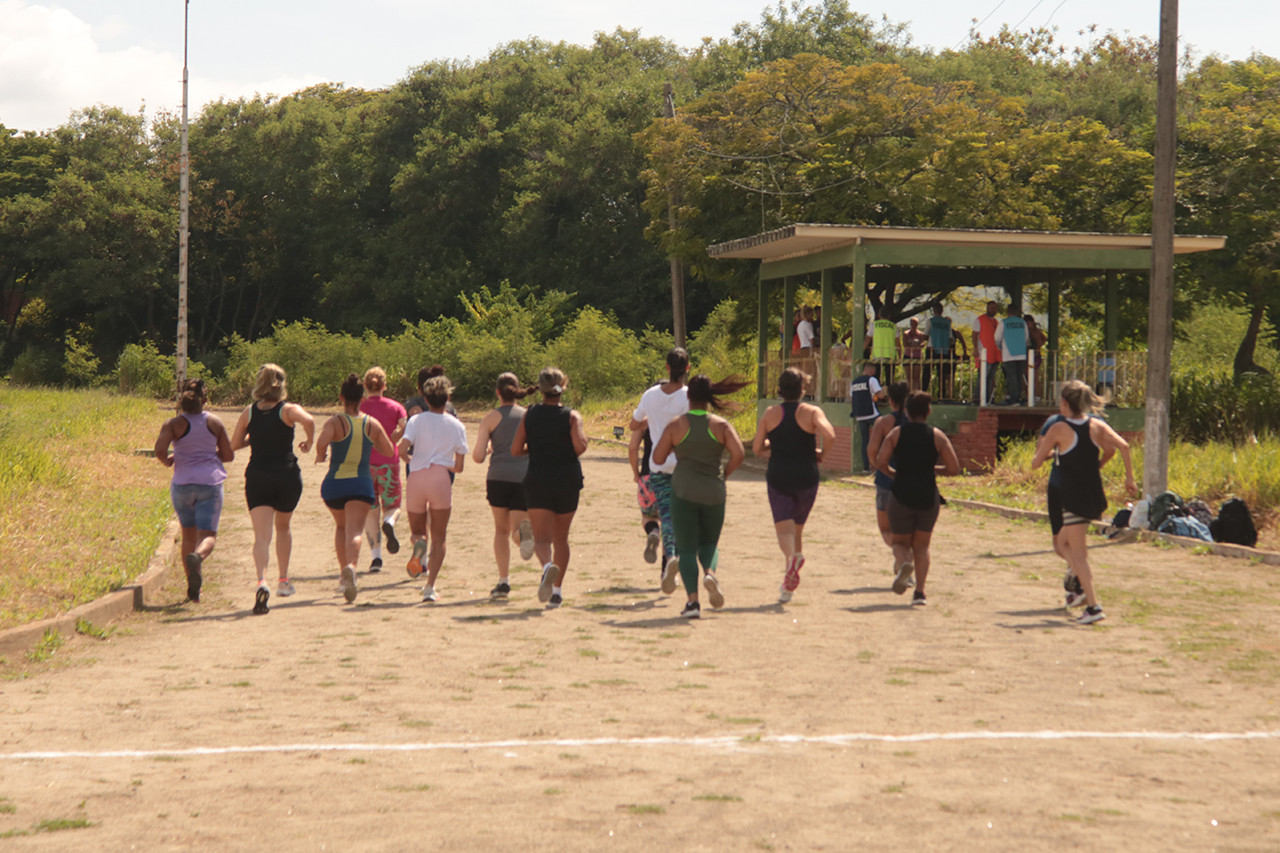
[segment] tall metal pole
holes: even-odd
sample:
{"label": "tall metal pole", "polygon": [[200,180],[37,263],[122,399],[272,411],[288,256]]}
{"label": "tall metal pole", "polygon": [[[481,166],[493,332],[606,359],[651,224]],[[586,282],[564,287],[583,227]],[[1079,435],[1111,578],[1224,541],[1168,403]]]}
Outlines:
{"label": "tall metal pole", "polygon": [[1173,251],[1175,216],[1176,112],[1178,13],[1178,0],[1161,0],[1159,49],[1158,53],[1155,164],[1153,195],[1152,264],[1149,288],[1149,334],[1144,451],[1143,491],[1149,496],[1166,491],[1169,453],[1173,286]]}
{"label": "tall metal pole", "polygon": [[[683,272],[681,263],[674,254],[670,258],[673,316],[673,333],[674,345],[680,347],[686,346],[686,322]],[[663,116],[669,120],[675,117],[673,88],[670,83],[665,83],[664,88],[664,101]],[[674,231],[677,224],[675,209],[680,199],[673,193],[669,198],[669,230]]]}
{"label": "tall metal pole", "polygon": [[180,222],[179,226],[178,315],[176,353],[175,362],[178,391],[187,377],[188,331],[188,256],[189,234],[189,161],[188,138],[188,33],[189,0],[184,0],[184,53],[182,79],[182,110],[180,140]]}

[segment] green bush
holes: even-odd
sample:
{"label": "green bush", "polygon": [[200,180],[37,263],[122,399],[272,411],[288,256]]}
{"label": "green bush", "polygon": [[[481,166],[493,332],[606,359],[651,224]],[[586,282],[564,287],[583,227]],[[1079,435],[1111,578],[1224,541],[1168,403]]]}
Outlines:
{"label": "green bush", "polygon": [[51,347],[32,344],[26,347],[15,359],[10,369],[9,378],[14,384],[33,387],[40,386],[60,386],[64,380],[62,353]]}
{"label": "green bush", "polygon": [[1171,385],[1170,431],[1173,438],[1196,444],[1219,440],[1239,445],[1260,437],[1275,435],[1280,429],[1280,389],[1274,376],[1262,374],[1247,374],[1237,381],[1225,373],[1186,372],[1174,376]]}
{"label": "green bush", "polygon": [[[154,342],[145,341],[140,344],[130,344],[125,347],[118,359],[112,376],[119,393],[143,396],[159,399],[174,399],[176,387],[176,357],[162,354]],[[204,377],[209,381],[209,371],[201,362],[188,359],[186,376],[194,378]]]}
{"label": "green bush", "polygon": [[638,393],[645,385],[646,371],[640,343],[634,334],[620,327],[613,318],[591,307],[585,307],[554,342],[547,348],[546,361],[564,371],[569,377],[568,401],[577,406],[584,397],[606,397],[627,393]]}
{"label": "green bush", "polygon": [[363,339],[344,333],[331,333],[323,325],[307,320],[291,323],[276,323],[270,336],[251,342],[234,335],[231,341],[226,381],[218,394],[222,403],[243,404],[250,399],[253,385],[262,363],[275,363],[283,367],[287,375],[290,400],[311,406],[332,405],[337,401],[340,384],[351,373],[362,375],[369,365],[365,354],[372,332]]}

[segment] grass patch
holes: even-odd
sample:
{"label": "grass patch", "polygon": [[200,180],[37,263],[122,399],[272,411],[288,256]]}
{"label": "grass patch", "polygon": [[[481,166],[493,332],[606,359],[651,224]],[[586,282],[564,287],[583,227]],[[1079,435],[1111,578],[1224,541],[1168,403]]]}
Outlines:
{"label": "grass patch", "polygon": [[721,802],[742,802],[742,797],[734,795],[703,794],[694,796],[691,799],[695,801]]}
{"label": "grass patch", "polygon": [[58,614],[125,585],[144,570],[171,513],[167,488],[171,473],[152,458],[133,455],[134,448],[151,447],[166,413],[154,401],[120,396],[105,391],[18,389],[0,383],[0,459],[7,461],[0,469],[0,530],[5,531],[5,548],[0,551],[0,630]]}
{"label": "grass patch", "polygon": [[58,631],[48,628],[34,647],[26,653],[26,658],[33,663],[37,663],[45,661],[52,657],[57,650],[64,644],[65,639]]}
{"label": "grass patch", "polygon": [[98,626],[86,619],[82,618],[78,618],[75,627],[76,633],[81,635],[100,640],[105,640],[115,633],[115,627],[111,626],[104,628]]}
{"label": "grass patch", "polygon": [[35,832],[40,833],[46,833],[74,829],[88,828],[94,825],[91,822],[82,818],[63,818],[59,819],[49,819],[41,821],[35,826]]}
{"label": "grass patch", "polygon": [[623,806],[630,814],[641,815],[664,814],[666,810],[662,806],[654,804],[628,804]]}

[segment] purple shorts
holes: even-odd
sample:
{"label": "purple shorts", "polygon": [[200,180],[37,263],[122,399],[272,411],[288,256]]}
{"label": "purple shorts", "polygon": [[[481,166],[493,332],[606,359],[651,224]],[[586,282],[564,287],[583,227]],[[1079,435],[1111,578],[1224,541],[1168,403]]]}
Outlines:
{"label": "purple shorts", "polygon": [[767,485],[768,498],[773,518],[775,524],[788,520],[793,521],[798,525],[805,524],[815,502],[818,491],[816,483],[813,487],[796,491],[778,489],[771,485]]}

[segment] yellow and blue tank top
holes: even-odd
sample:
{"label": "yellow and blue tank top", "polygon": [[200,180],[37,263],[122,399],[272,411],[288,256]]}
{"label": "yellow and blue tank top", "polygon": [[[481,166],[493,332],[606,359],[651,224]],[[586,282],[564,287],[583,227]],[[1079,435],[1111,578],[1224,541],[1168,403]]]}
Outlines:
{"label": "yellow and blue tank top", "polygon": [[368,436],[369,416],[362,414],[358,420],[344,413],[341,417],[346,419],[348,427],[348,436],[331,444],[329,449],[330,455],[329,469],[321,485],[321,495],[323,499],[330,500],[348,497],[365,497],[372,501],[375,495],[370,470],[370,458],[373,446]]}

